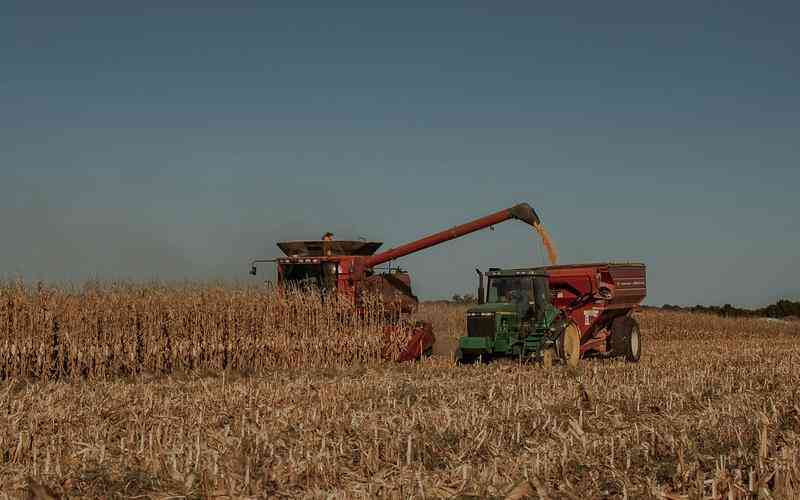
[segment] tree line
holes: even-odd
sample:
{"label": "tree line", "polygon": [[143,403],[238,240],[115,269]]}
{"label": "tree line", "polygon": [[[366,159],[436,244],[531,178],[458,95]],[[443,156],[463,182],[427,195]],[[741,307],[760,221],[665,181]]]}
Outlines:
{"label": "tree line", "polygon": [[704,313],[708,313],[728,317],[765,317],[781,319],[791,317],[795,317],[800,318],[800,302],[782,299],[773,304],[757,309],[748,309],[735,307],[730,304],[726,304],[722,306],[705,306],[701,305],[687,306],[681,306],[665,304],[661,308],[665,310]]}

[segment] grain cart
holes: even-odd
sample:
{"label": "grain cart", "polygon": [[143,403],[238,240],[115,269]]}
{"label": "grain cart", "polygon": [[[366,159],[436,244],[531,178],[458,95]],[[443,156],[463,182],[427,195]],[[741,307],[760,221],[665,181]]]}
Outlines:
{"label": "grain cart", "polygon": [[[250,274],[257,274],[257,264],[265,262],[276,263],[278,285],[310,286],[323,291],[335,291],[351,298],[358,311],[362,311],[362,297],[365,292],[379,294],[387,305],[391,321],[399,321],[403,315],[413,312],[418,302],[411,290],[411,279],[407,272],[396,270],[378,272],[376,267],[408,255],[511,219],[517,219],[537,228],[541,227],[540,218],[526,202],[514,206],[428,236],[401,246],[375,254],[382,243],[373,241],[351,241],[331,240],[329,234],[321,241],[292,241],[276,243],[286,257],[265,260],[261,259],[252,261]],[[415,360],[432,351],[435,338],[430,324],[426,322],[415,322],[406,347],[400,355],[399,361]]]}
{"label": "grain cart", "polygon": [[483,288],[483,273],[479,272],[479,304],[467,311],[467,336],[461,337],[456,355],[459,362],[487,361],[497,356],[539,360],[552,347],[558,356],[572,366],[576,366],[580,357],[588,356],[623,357],[630,362],[638,362],[641,352],[641,341],[638,324],[629,314],[646,297],[646,267],[641,263],[593,263],[518,269],[491,269],[486,273],[487,283],[485,295]]}

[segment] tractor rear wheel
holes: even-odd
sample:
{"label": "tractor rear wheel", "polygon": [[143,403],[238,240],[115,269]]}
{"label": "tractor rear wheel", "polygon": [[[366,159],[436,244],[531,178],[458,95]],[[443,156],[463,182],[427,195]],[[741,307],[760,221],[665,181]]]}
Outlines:
{"label": "tractor rear wheel", "polygon": [[629,316],[622,316],[617,318],[613,321],[611,326],[610,345],[613,355],[624,357],[627,362],[639,362],[641,351],[641,337],[638,323]]}
{"label": "tractor rear wheel", "polygon": [[577,368],[580,360],[580,331],[574,323],[570,322],[565,327],[557,342],[557,353],[559,358],[563,360],[569,368]]}

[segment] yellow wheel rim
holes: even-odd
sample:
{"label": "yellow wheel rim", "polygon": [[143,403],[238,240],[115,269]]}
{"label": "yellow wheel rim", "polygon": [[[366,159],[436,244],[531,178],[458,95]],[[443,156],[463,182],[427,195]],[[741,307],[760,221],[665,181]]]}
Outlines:
{"label": "yellow wheel rim", "polygon": [[571,368],[577,368],[580,356],[580,333],[577,327],[573,324],[569,324],[565,329],[563,335],[564,335],[563,344],[564,353],[563,354],[566,365]]}

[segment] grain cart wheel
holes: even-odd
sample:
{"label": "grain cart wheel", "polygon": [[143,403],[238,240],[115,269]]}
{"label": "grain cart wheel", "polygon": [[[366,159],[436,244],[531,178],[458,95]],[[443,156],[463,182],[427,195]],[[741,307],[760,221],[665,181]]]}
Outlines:
{"label": "grain cart wheel", "polygon": [[615,319],[612,323],[611,328],[610,345],[612,353],[616,356],[624,356],[625,360],[629,362],[639,362],[641,351],[641,337],[638,323],[632,318],[628,316],[622,316]]}
{"label": "grain cart wheel", "polygon": [[557,342],[557,353],[560,359],[564,360],[567,366],[571,368],[577,368],[579,363],[580,355],[580,332],[578,328],[574,323],[570,322],[565,327]]}

